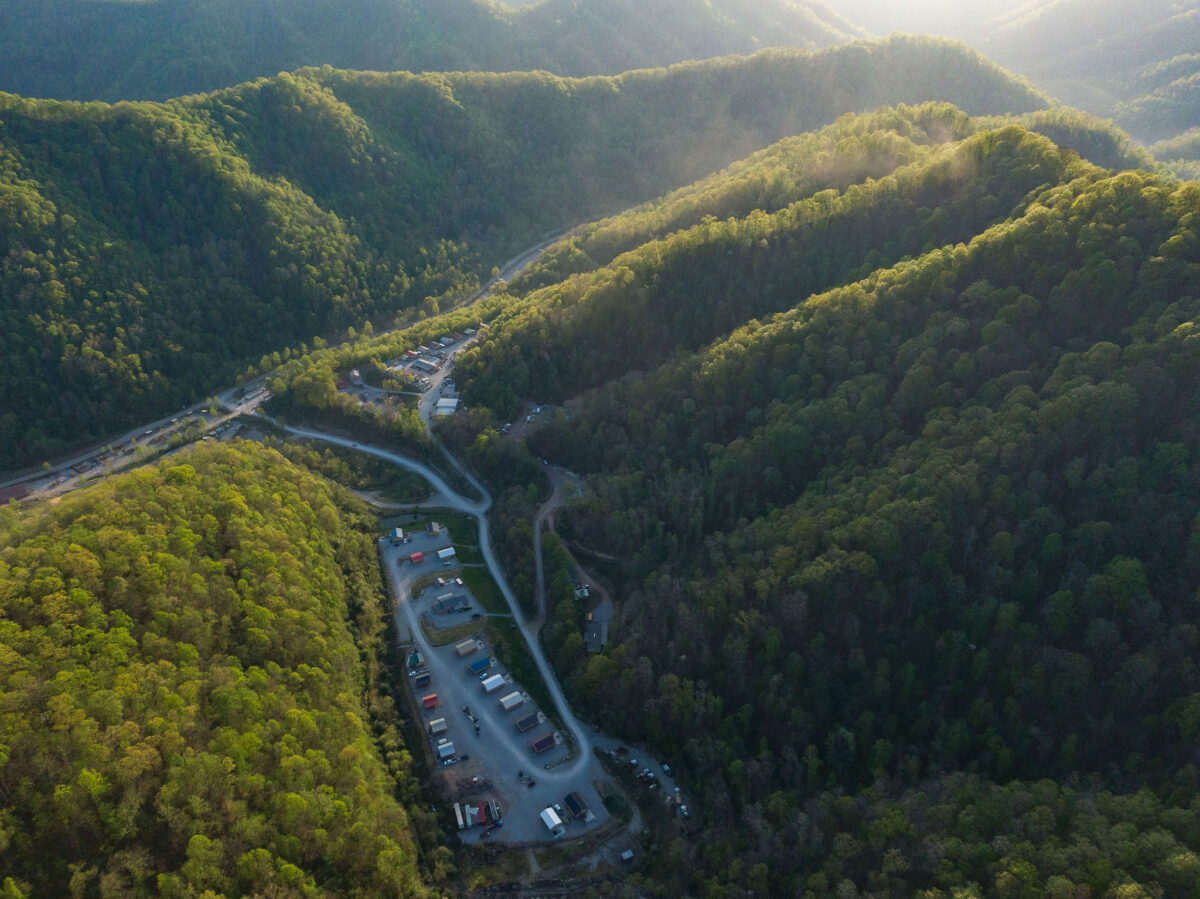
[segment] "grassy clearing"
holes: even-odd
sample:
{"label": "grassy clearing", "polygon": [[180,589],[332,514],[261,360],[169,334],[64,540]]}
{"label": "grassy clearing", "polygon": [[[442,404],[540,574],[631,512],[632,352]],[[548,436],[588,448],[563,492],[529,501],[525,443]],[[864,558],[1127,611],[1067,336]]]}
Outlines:
{"label": "grassy clearing", "polygon": [[468,567],[459,570],[455,576],[461,577],[472,595],[486,612],[503,614],[511,611],[498,586],[486,568]]}
{"label": "grassy clearing", "polygon": [[465,564],[478,564],[483,562],[482,554],[479,547],[479,535],[477,523],[474,518],[462,513],[448,512],[437,520],[447,528],[460,560]]}
{"label": "grassy clearing", "polygon": [[515,851],[499,846],[475,845],[464,845],[459,855],[460,875],[470,890],[480,890],[497,883],[510,883],[521,879],[531,873],[526,852]]}
{"label": "grassy clearing", "polygon": [[481,630],[481,620],[470,620],[448,628],[435,628],[429,622],[428,615],[423,614],[419,619],[422,630],[431,645],[436,646],[443,646],[458,642],[468,637],[473,636]]}

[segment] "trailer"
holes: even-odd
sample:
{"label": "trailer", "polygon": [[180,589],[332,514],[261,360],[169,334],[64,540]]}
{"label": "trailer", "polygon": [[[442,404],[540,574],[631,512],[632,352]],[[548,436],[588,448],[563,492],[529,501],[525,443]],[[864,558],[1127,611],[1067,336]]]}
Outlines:
{"label": "trailer", "polygon": [[472,654],[477,651],[478,643],[474,638],[462,641],[455,645],[455,650],[460,659]]}
{"label": "trailer", "polygon": [[519,733],[524,733],[531,730],[539,724],[541,720],[539,714],[535,712],[526,716],[515,723],[515,727]]}
{"label": "trailer", "polygon": [[456,819],[460,830],[470,827],[479,826],[487,823],[487,807],[485,802],[472,802],[468,803],[455,804]]}
{"label": "trailer", "polygon": [[478,675],[487,670],[491,665],[491,660],[487,657],[482,657],[469,665],[469,671],[473,674]]}
{"label": "trailer", "polygon": [[431,735],[435,736],[446,732],[447,726],[445,716],[429,721],[429,731]]}
{"label": "trailer", "polygon": [[503,676],[498,674],[490,677],[483,681],[481,685],[483,690],[486,694],[490,694],[500,689],[505,686],[505,680]]}
{"label": "trailer", "polygon": [[438,707],[439,703],[439,698],[437,694],[433,693],[422,697],[422,705],[425,710],[430,710]]}
{"label": "trailer", "polygon": [[497,825],[502,824],[501,810],[494,798],[485,801],[473,802],[455,803],[454,807],[459,830],[487,824]]}
{"label": "trailer", "polygon": [[541,754],[551,749],[557,744],[553,734],[546,734],[532,741],[531,748],[535,754]]}
{"label": "trailer", "polygon": [[499,699],[499,705],[503,711],[507,712],[523,704],[525,698],[518,692],[513,692]]}

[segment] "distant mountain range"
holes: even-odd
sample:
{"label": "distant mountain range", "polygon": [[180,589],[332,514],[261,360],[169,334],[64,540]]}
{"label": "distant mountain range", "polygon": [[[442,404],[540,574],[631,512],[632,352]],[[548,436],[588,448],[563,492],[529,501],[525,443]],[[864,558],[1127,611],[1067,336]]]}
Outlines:
{"label": "distant mountain range", "polygon": [[120,0],[24,0],[0,5],[0,90],[28,96],[67,99],[160,99],[218,88],[311,65],[378,71],[523,70],[543,69],[562,75],[607,74],[777,46],[811,49],[841,43],[866,34],[835,13],[821,0],[657,0],[652,9],[634,0],[548,0],[516,9],[484,0],[155,0],[133,3]]}
{"label": "distant mountain range", "polygon": [[[1125,0],[985,0],[968,6],[832,0],[659,0],[650,7],[632,0],[546,0],[508,5],[481,0],[103,0],[30,0],[0,5],[0,90],[33,97],[90,100],[162,99],[221,88],[310,65],[373,71],[547,71],[566,76],[609,74],[772,47],[821,48],[892,30],[935,34],[963,40],[1066,103],[1115,120],[1145,144],[1174,139],[1200,123],[1200,2],[1146,0],[1132,16]],[[1157,154],[1186,174],[1186,159],[1169,146]]]}
{"label": "distant mountain range", "polygon": [[[1170,140],[1200,125],[1200,4],[1194,0],[1146,0],[1133,5],[1125,0],[1037,0],[1022,4],[992,0],[966,6],[926,6],[893,0],[867,3],[863,0],[830,0],[837,11],[874,32],[921,31],[962,39],[988,56],[1068,104],[1114,119],[1144,143]],[[1186,175],[1192,172],[1176,162],[1195,158],[1176,142],[1156,149],[1156,155]]]}

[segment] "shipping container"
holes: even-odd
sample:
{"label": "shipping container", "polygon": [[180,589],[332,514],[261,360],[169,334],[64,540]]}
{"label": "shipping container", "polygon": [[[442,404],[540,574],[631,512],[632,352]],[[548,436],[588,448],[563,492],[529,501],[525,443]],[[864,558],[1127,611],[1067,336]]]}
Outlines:
{"label": "shipping container", "polygon": [[439,703],[439,696],[435,693],[422,697],[422,702],[423,708],[427,710],[436,708]]}
{"label": "shipping container", "polygon": [[423,552],[415,552],[410,555],[410,562],[413,564],[418,564],[424,561],[424,556]]}

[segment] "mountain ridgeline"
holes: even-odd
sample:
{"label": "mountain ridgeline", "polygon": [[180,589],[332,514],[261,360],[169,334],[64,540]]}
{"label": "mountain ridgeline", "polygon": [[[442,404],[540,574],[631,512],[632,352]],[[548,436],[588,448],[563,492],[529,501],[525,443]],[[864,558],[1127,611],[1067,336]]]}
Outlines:
{"label": "mountain ridgeline", "polygon": [[943,106],[848,118],[823,134],[785,141],[703,183],[571,235],[524,279],[457,372],[467,402],[505,421],[523,400],[561,404],[565,410],[529,437],[533,451],[584,475],[589,490],[560,515],[560,532],[613,578],[620,597],[610,645],[598,656],[583,652],[583,613],[570,591],[555,593],[543,638],[574,696],[610,729],[667,756],[692,788],[701,818],[685,843],[667,818],[649,820],[665,851],[653,868],[665,894],[884,895],[1195,895],[1200,846],[1196,597],[1200,579],[1200,410],[1194,385],[1200,381],[1200,246],[1193,228],[1200,187],[1140,171],[1113,174],[1020,125],[974,122]]}
{"label": "mountain ridgeline", "polygon": [[0,414],[0,470],[22,465],[177,408],[228,382],[251,365],[273,366],[278,352],[374,323],[426,312],[469,295],[481,270],[555,228],[634,204],[695,179],[783,137],[822,126],[846,111],[937,98],[977,114],[1025,112],[1045,106],[1042,96],[962,46],[929,39],[896,38],[813,53],[782,51],[581,80],[526,74],[381,75],[312,69],[163,104],[75,104],[0,96],[0,390],[8,400]]}
{"label": "mountain ridgeline", "polygon": [[658,0],[651,11],[629,0],[547,0],[518,10],[482,0],[154,0],[27,0],[0,5],[0,90],[36,97],[85,100],[156,100],[217,89],[304,66],[323,65],[370,71],[545,70],[568,76],[609,74],[774,47],[817,49],[865,35],[818,0]]}

